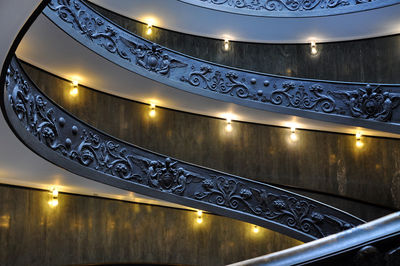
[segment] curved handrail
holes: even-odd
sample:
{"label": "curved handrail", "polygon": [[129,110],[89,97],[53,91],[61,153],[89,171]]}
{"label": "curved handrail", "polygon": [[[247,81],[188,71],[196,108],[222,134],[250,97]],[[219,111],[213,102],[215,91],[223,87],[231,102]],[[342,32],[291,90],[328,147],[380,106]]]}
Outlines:
{"label": "curved handrail", "polygon": [[244,15],[272,17],[313,17],[337,15],[366,11],[379,8],[386,7],[400,3],[400,0],[307,0],[295,0],[291,1],[279,0],[260,0],[256,1],[252,0],[180,0],[178,1],[215,10]]}
{"label": "curved handrail", "polygon": [[399,239],[400,233],[400,211],[348,230],[299,246],[237,263],[231,264],[231,266],[251,266],[259,265],[278,266],[301,265],[368,265],[393,266],[398,265],[400,257],[400,243]]}
{"label": "curved handrail", "polygon": [[253,108],[325,121],[369,128],[394,133],[400,133],[400,86],[388,84],[366,84],[300,79],[259,73],[237,69],[208,62],[185,55],[160,46],[131,33],[103,17],[81,1],[52,0],[48,7],[43,11],[46,16],[69,35],[90,49],[109,60],[133,72],[178,89],[184,90],[196,94]]}
{"label": "curved handrail", "polygon": [[160,199],[208,211],[260,225],[285,234],[303,241],[308,241],[326,236],[361,224],[363,221],[349,214],[311,199],[268,185],[169,158],[121,141],[97,130],[73,117],[41,93],[25,73],[15,57],[7,72],[3,103],[3,107],[9,122],[17,136],[32,150],[49,161],[79,175],[110,185]]}

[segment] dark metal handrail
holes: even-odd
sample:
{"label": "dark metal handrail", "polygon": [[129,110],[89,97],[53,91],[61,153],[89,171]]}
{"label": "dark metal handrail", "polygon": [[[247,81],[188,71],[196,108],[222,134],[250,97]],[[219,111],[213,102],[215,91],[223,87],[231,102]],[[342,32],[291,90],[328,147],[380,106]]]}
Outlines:
{"label": "dark metal handrail", "polygon": [[363,127],[396,133],[400,133],[400,86],[388,84],[368,84],[314,80],[293,78],[247,71],[208,62],[176,52],[144,39],[120,27],[98,13],[81,1],[53,0],[43,12],[53,22],[72,37],[90,49],[118,65],[136,73],[172,87],[219,100],[230,102],[253,108],[331,122]]}
{"label": "dark metal handrail", "polygon": [[305,244],[267,255],[232,264],[230,266],[254,266],[258,265],[279,266],[302,265],[328,265],[383,266],[395,266],[400,264],[400,211],[367,223],[352,229],[339,233]]}
{"label": "dark metal handrail", "polygon": [[262,183],[205,168],[170,158],[124,142],[106,134],[82,122],[65,111],[44,95],[40,91],[27,76],[15,57],[7,70],[3,106],[9,123],[18,137],[33,151],[53,163],[79,175],[120,188],[156,198],[238,219],[272,229],[303,241],[309,241],[348,229],[364,222],[349,214],[314,200]]}

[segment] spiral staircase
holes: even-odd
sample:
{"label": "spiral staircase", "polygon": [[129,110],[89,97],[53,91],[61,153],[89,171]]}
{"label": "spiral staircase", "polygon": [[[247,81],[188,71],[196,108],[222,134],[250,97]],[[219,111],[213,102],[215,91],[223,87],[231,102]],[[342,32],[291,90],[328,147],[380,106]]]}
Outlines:
{"label": "spiral staircase", "polygon": [[[376,196],[371,191],[343,192],[339,195],[316,185],[285,181],[277,174],[269,180],[259,177],[261,170],[245,172],[248,162],[245,154],[233,154],[237,159],[231,175],[229,166],[214,167],[212,159],[201,167],[192,157],[201,153],[188,147],[174,158],[174,142],[188,143],[175,137],[172,146],[151,148],[152,138],[130,143],[121,132],[114,134],[112,128],[92,126],[88,117],[78,115],[80,108],[91,110],[106,108],[89,104],[72,104],[60,98],[47,96],[56,94],[47,84],[65,84],[71,69],[77,68],[86,79],[79,83],[97,89],[92,93],[104,95],[119,106],[127,99],[147,108],[148,99],[160,99],[149,108],[176,113],[188,121],[210,121],[240,128],[250,125],[267,131],[265,124],[281,132],[288,127],[316,130],[322,139],[328,134],[337,134],[339,139],[349,139],[354,131],[375,137],[396,151],[400,129],[400,84],[339,82],[260,73],[204,60],[168,48],[118,25],[121,21],[132,27],[131,20],[122,16],[127,9],[123,2],[114,5],[106,1],[93,3],[83,1],[51,0],[2,4],[5,37],[1,48],[3,65],[1,77],[2,89],[2,142],[1,167],[5,173],[1,183],[43,189],[55,176],[63,185],[63,192],[99,196],[181,209],[195,209],[253,224],[307,243],[274,253],[236,263],[235,265],[331,265],[339,263],[346,265],[398,265],[400,258],[399,220],[395,176],[391,184],[380,185],[379,177],[370,181],[371,189],[383,194],[389,192],[381,202],[375,202]],[[256,33],[264,23],[297,23],[304,20],[296,31],[309,27],[307,20],[322,23],[315,28],[316,33],[334,20],[354,20],[354,31],[344,37],[332,31],[325,40],[361,38],[391,34],[376,27],[373,33],[369,16],[378,18],[384,14],[388,20],[380,22],[383,29],[400,6],[398,1],[295,1],[298,5],[289,5],[284,1],[229,1],[184,0],[158,2],[161,11],[175,7],[175,12],[187,14],[192,10],[230,20],[249,21],[245,28],[237,27],[237,33],[244,41],[300,43],[306,41],[288,31],[265,38]],[[220,22],[215,27],[185,28],[198,17],[182,15],[179,19],[168,21],[165,25],[178,31],[215,38],[215,30],[225,25]],[[146,130],[142,121],[128,125],[141,137]],[[158,1],[137,1],[137,10],[145,9]],[[278,158],[271,152],[271,165]],[[96,116],[92,120],[101,123],[102,117]],[[234,43],[225,40],[225,49]],[[42,81],[56,78],[58,83]],[[232,118],[226,111],[240,115]],[[115,9],[115,14],[101,6]],[[269,145],[279,149],[280,143]],[[257,25],[248,31],[248,25]],[[17,13],[25,16],[9,16]],[[313,163],[304,163],[307,168]],[[153,135],[160,129],[153,129]]]}

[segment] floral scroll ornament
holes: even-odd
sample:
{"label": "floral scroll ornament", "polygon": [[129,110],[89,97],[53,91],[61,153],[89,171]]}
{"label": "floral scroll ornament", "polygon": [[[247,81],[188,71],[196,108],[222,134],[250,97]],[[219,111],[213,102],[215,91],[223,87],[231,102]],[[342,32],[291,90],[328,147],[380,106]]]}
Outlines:
{"label": "floral scroll ornament", "polygon": [[394,109],[398,107],[400,102],[400,94],[396,93],[392,93],[388,91],[383,90],[382,86],[376,86],[374,87],[368,84],[363,88],[359,88],[355,90],[345,91],[338,91],[334,93],[337,97],[342,99],[344,103],[347,107],[347,110],[342,110],[338,113],[350,113],[352,117],[367,119],[373,119],[379,121],[386,122],[391,120]]}

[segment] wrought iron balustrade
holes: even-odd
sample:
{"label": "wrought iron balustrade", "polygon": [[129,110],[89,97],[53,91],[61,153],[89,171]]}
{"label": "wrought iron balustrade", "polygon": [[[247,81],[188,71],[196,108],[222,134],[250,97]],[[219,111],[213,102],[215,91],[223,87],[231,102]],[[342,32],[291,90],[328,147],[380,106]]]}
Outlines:
{"label": "wrought iron balustrade", "polygon": [[308,17],[325,16],[342,14],[365,11],[373,9],[385,7],[400,3],[398,0],[293,0],[291,1],[285,0],[205,0],[178,0],[183,2],[220,11],[256,16],[279,17]]}
{"label": "wrought iron balustrade", "polygon": [[351,228],[364,222],[349,214],[306,197],[265,184],[187,163],[152,152],[114,138],[80,121],[62,109],[41,93],[24,72],[15,57],[8,69],[5,82],[3,105],[9,123],[18,137],[32,150],[51,162],[76,174],[120,188],[156,198],[242,220],[272,229],[303,241],[308,241],[319,238]]}
{"label": "wrought iron balustrade", "polygon": [[220,100],[263,110],[331,122],[363,127],[395,133],[400,133],[400,86],[387,84],[363,84],[292,78],[247,71],[220,65],[193,58],[171,50],[144,39],[114,24],[81,1],[52,0],[44,12],[46,16],[67,33],[81,43],[100,55],[117,64],[133,72],[178,89]]}

